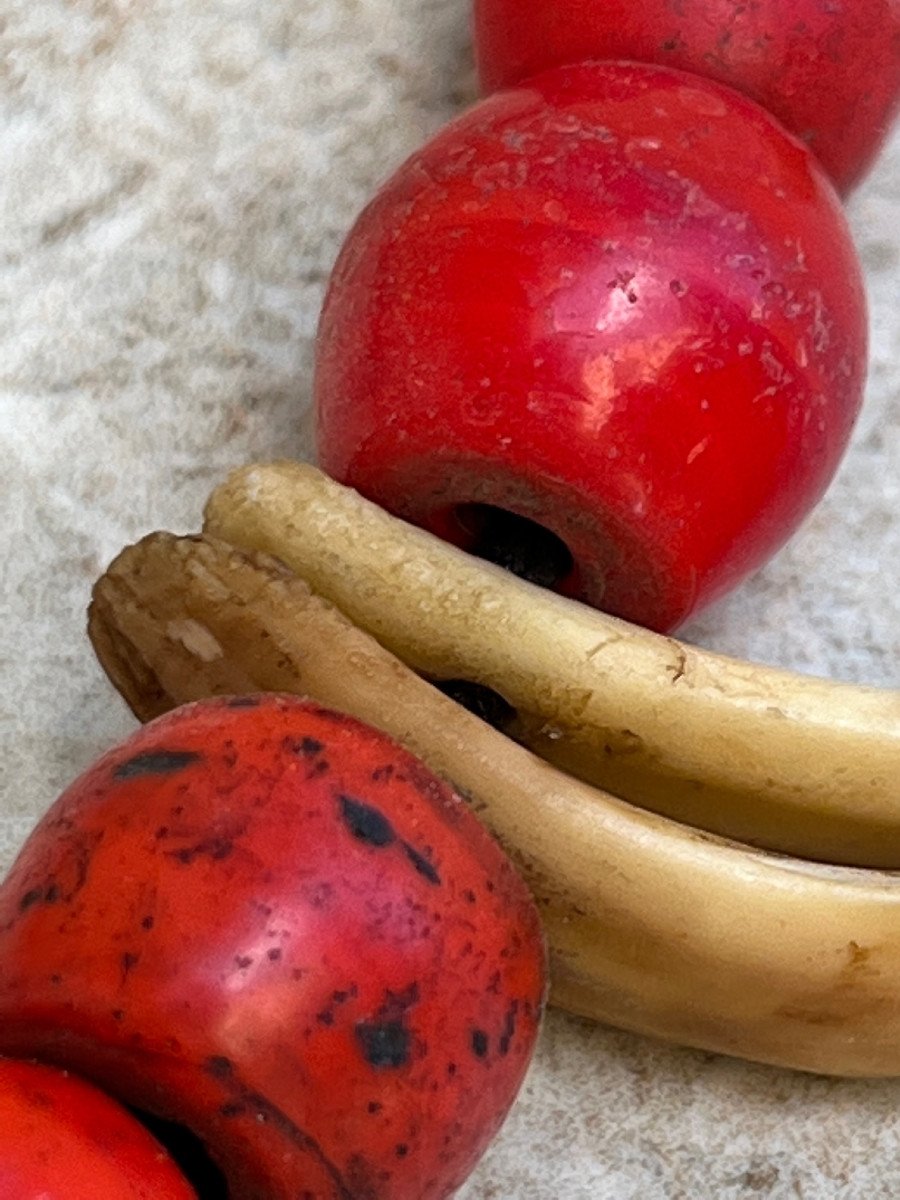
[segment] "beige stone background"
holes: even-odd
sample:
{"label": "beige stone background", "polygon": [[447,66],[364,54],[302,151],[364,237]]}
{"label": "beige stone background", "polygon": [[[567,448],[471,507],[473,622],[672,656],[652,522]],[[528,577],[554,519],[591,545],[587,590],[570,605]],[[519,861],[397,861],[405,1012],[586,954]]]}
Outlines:
{"label": "beige stone background", "polygon": [[[133,723],[92,660],[82,629],[90,583],[122,544],[153,527],[194,528],[205,493],[229,466],[250,458],[309,452],[307,415],[313,335],[327,273],[351,218],[389,170],[474,95],[466,0],[7,0],[0,8],[0,751],[0,867],[5,867],[32,822],[69,780]],[[661,1046],[552,1013],[530,1079],[504,1131],[461,1196],[468,1200],[817,1200],[877,1200],[900,1195],[900,1082],[828,1082]],[[870,287],[874,347],[867,403],[848,458],[827,499],[778,558],[740,591],[685,631],[691,639],[758,659],[885,685],[900,686],[900,427],[900,139],[899,135],[849,209]]]}

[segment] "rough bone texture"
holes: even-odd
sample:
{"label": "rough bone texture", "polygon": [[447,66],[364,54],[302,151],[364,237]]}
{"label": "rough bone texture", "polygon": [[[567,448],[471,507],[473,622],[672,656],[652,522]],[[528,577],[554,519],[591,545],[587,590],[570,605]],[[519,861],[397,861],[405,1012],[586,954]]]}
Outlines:
{"label": "rough bone texture", "polygon": [[[308,411],[312,339],[327,272],[355,213],[389,169],[474,95],[465,3],[460,0],[280,0],[256,6],[232,0],[13,0],[0,23],[2,182],[0,189],[0,673],[0,865],[6,866],[29,826],[66,782],[133,725],[92,659],[82,628],[90,584],[121,545],[152,528],[192,529],[207,491],[228,467],[250,458],[310,453]],[[666,1047],[552,1014],[528,1085],[502,1136],[463,1193],[464,1200],[758,1200],[886,1200],[897,1192],[900,1083],[818,1081]],[[826,500],[774,563],[685,633],[726,651],[847,678],[900,687],[900,421],[900,132],[877,170],[851,202],[851,218],[869,278],[873,329],[872,367],[866,407],[845,466]]]}

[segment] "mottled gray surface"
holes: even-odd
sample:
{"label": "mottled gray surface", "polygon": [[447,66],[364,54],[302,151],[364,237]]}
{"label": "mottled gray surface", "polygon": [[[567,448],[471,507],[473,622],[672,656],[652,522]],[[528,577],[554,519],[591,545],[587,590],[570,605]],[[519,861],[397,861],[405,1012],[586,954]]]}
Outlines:
{"label": "mottled gray surface", "polygon": [[[192,528],[208,488],[232,464],[273,454],[307,454],[311,340],[327,272],[354,213],[386,172],[474,94],[463,0],[272,0],[262,5],[214,0],[138,4],[128,0],[11,0],[0,19],[0,474],[0,677],[0,865],[6,865],[31,822],[68,780],[133,723],[99,674],[82,633],[90,583],[120,545],[152,527]],[[465,1200],[795,1200],[886,1200],[900,1190],[900,1083],[830,1083],[667,1048],[551,1014],[529,1082],[508,1125],[466,1190]],[[827,499],[777,561],[686,631],[692,639],[750,657],[870,682],[900,686],[900,427],[900,135],[850,212],[869,278],[874,353],[867,404],[848,459]]]}

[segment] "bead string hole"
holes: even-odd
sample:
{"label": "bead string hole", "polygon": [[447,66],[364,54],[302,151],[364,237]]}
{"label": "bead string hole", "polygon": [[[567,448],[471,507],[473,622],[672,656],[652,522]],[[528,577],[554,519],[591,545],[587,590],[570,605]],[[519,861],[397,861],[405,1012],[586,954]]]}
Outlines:
{"label": "bead string hole", "polygon": [[457,506],[455,516],[468,538],[465,548],[472,554],[506,569],[515,575],[545,588],[555,588],[574,570],[574,561],[568,548],[561,538],[538,522],[489,504],[472,503]]}

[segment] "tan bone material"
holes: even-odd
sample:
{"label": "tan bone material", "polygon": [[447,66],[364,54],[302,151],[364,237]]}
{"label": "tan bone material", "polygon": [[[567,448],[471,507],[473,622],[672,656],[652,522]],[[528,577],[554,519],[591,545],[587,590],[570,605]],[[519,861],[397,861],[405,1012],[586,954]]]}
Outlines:
{"label": "tan bone material", "polygon": [[211,694],[258,690],[295,691],[354,714],[396,737],[457,786],[511,853],[540,902],[552,950],[553,1002],[571,1011],[668,1040],[766,1062],[837,1075],[900,1075],[900,878],[887,874],[815,865],[755,851],[687,828],[624,803],[558,771],[469,713],[421,679],[276,560],[210,539],[156,534],[123,551],[95,587],[88,628],[100,661],[137,714],[145,719],[177,704]]}

